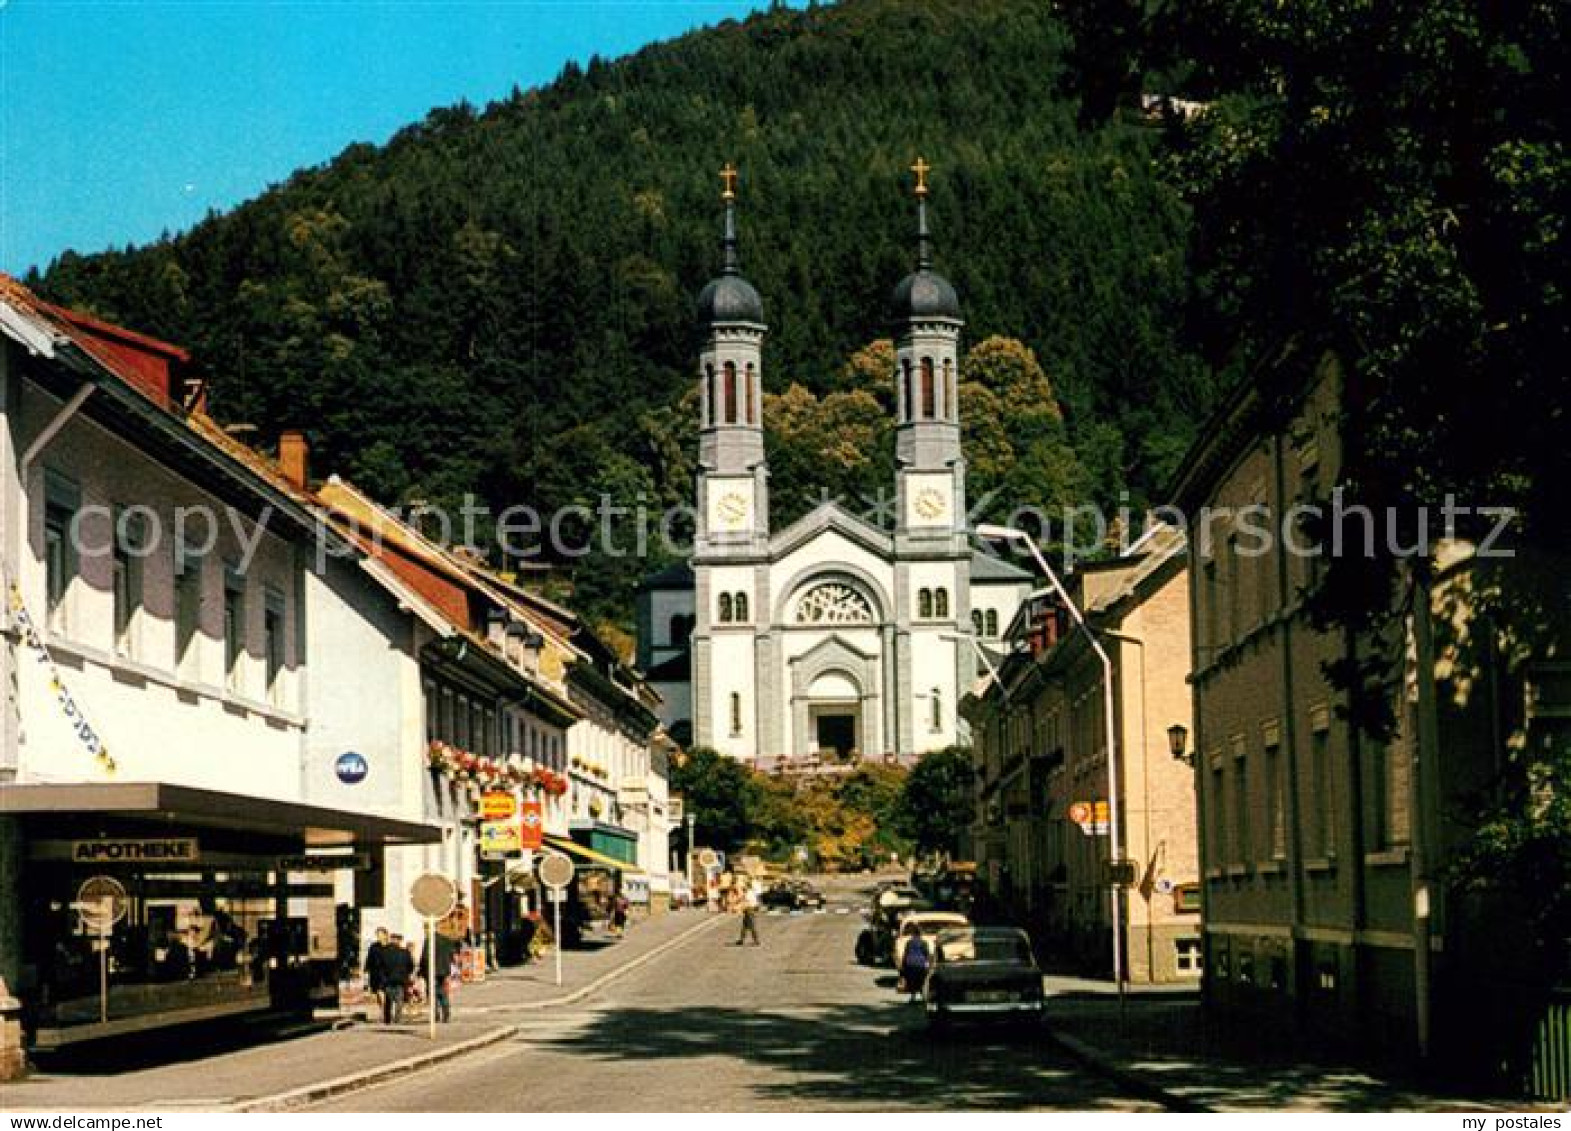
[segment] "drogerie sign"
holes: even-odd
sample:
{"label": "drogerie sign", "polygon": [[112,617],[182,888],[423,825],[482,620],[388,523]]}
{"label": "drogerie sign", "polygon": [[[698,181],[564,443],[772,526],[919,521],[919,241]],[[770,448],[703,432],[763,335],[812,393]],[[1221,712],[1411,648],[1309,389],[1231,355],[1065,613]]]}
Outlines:
{"label": "drogerie sign", "polygon": [[194,838],[160,838],[156,839],[107,839],[75,841],[71,845],[71,860],[76,863],[187,863],[199,860],[198,841]]}

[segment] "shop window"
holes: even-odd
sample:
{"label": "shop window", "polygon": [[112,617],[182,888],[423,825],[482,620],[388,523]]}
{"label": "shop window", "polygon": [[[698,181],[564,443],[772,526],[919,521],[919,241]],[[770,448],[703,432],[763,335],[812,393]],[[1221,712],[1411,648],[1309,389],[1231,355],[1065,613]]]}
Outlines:
{"label": "shop window", "polygon": [[1202,948],[1200,940],[1195,937],[1174,940],[1175,960],[1175,970],[1178,974],[1186,976],[1199,976],[1202,972]]}
{"label": "shop window", "polygon": [[1242,984],[1254,984],[1255,978],[1255,965],[1252,951],[1245,949],[1239,954],[1237,962],[1237,980]]}

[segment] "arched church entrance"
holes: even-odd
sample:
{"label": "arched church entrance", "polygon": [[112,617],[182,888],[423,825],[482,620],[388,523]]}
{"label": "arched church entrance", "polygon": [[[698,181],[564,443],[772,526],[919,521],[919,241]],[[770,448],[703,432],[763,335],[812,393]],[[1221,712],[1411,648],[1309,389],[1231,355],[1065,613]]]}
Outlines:
{"label": "arched church entrance", "polygon": [[829,671],[814,679],[808,690],[808,716],[809,730],[815,753],[823,760],[846,761],[859,754],[863,747],[862,707],[864,698],[862,690],[854,678],[844,671]]}

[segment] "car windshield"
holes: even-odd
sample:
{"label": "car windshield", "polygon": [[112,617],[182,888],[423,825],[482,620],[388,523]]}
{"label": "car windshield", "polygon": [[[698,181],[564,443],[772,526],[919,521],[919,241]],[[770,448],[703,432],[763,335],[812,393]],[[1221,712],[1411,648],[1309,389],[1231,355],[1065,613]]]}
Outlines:
{"label": "car windshield", "polygon": [[1010,933],[955,931],[945,933],[939,937],[938,948],[940,960],[946,962],[999,962],[1031,964],[1032,960],[1029,944],[1023,935]]}

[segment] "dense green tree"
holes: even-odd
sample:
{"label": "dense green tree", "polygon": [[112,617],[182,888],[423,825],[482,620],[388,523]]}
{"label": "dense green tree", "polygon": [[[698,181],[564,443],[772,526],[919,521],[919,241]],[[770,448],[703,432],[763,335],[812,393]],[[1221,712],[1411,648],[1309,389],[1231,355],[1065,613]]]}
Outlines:
{"label": "dense green tree", "polygon": [[923,756],[911,770],[905,782],[895,819],[898,827],[914,844],[918,852],[953,855],[958,852],[961,837],[973,819],[973,776],[970,747],[952,746]]}
{"label": "dense green tree", "polygon": [[687,811],[695,816],[695,835],[697,843],[731,853],[741,850],[755,835],[755,820],[759,803],[759,787],[753,771],[741,762],[707,747],[695,747],[674,758],[670,770],[670,793],[684,797]]}

